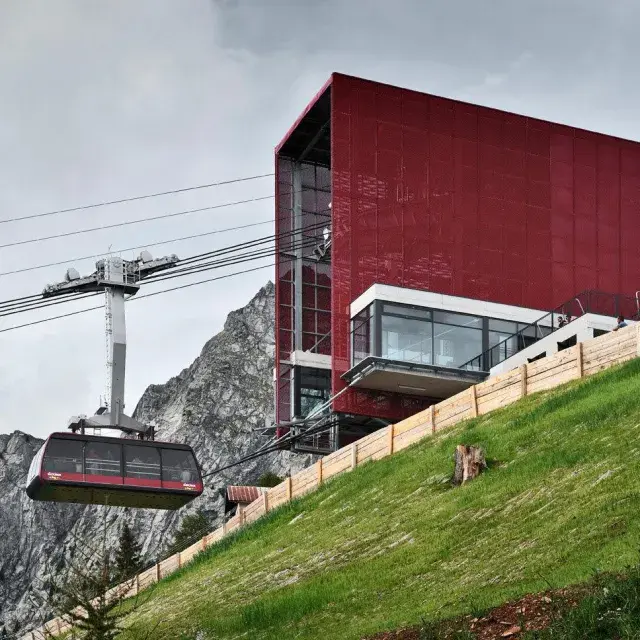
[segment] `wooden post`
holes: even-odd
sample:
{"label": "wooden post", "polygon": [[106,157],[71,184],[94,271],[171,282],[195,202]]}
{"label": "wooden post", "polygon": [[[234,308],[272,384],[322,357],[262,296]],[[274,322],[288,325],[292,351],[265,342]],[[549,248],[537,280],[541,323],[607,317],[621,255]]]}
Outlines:
{"label": "wooden post", "polygon": [[521,397],[527,396],[527,364],[525,364],[520,366],[521,378]]}
{"label": "wooden post", "polygon": [[639,358],[640,356],[640,321],[636,326],[636,353]]}
{"label": "wooden post", "polygon": [[357,465],[357,442],[353,442],[351,446],[351,469],[355,469]]}
{"label": "wooden post", "polygon": [[393,455],[394,451],[394,440],[395,426],[396,425],[392,424],[389,427],[388,442],[389,440],[389,455]]}
{"label": "wooden post", "polygon": [[156,582],[159,582],[161,579],[161,572],[160,563],[159,561],[156,565]]}
{"label": "wooden post", "polygon": [[579,342],[576,346],[576,354],[577,374],[577,378],[583,378],[583,343]]}
{"label": "wooden post", "polygon": [[226,534],[227,532],[227,522],[228,521],[224,520],[222,526],[222,532],[223,538]]}
{"label": "wooden post", "polygon": [[435,411],[435,405],[431,405],[429,408],[430,414],[430,422],[431,430],[432,434],[434,434],[436,430]]}
{"label": "wooden post", "polygon": [[323,478],[323,468],[322,461],[323,463],[323,458],[321,458],[317,461],[316,465],[317,471],[317,482],[318,486],[322,484]]}
{"label": "wooden post", "polygon": [[477,417],[478,415],[477,397],[476,390],[476,386],[472,385],[470,388],[471,404],[471,417]]}
{"label": "wooden post", "polygon": [[239,525],[242,526],[245,524],[245,508],[239,506]]}
{"label": "wooden post", "polygon": [[286,479],[286,497],[289,502],[292,500],[292,479],[289,475]]}
{"label": "wooden post", "polygon": [[177,552],[177,559],[178,569],[180,569],[182,567],[181,552]]}
{"label": "wooden post", "polygon": [[135,579],[135,595],[138,595],[140,590],[140,575],[138,574],[136,574]]}
{"label": "wooden post", "polygon": [[263,503],[265,514],[268,513],[268,492],[266,491],[262,494],[263,496]]}
{"label": "wooden post", "polygon": [[205,535],[202,539],[201,541],[202,545],[202,551],[205,551],[207,547],[207,536]]}

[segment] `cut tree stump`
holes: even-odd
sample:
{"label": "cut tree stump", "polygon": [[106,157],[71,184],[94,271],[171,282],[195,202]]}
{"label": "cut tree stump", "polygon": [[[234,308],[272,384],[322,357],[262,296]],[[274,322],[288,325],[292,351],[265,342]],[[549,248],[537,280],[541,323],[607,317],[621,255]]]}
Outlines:
{"label": "cut tree stump", "polygon": [[464,445],[458,445],[454,454],[455,464],[454,476],[452,482],[456,487],[477,477],[487,466],[484,452],[482,448]]}

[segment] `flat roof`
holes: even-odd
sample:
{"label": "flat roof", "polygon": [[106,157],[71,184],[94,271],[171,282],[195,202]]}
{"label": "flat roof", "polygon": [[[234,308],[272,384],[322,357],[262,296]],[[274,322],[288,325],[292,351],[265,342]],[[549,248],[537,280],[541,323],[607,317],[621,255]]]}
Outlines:
{"label": "flat roof", "polygon": [[276,148],[276,155],[330,166],[331,158],[330,120],[331,116],[331,86],[332,78],[330,78],[316,95],[297,119]]}
{"label": "flat roof", "polygon": [[391,303],[406,304],[449,311],[513,321],[529,324],[546,315],[548,311],[475,299],[432,292],[427,290],[414,289],[383,284],[375,283],[351,303],[350,308],[351,319],[375,300]]}
{"label": "flat roof", "polygon": [[[408,88],[367,78],[355,76],[334,71],[318,92],[312,99],[301,113],[276,147],[276,154],[282,153],[287,155],[284,151],[290,138],[301,124],[307,115],[315,115],[310,113],[323,96],[330,98],[330,88],[336,79],[341,78],[354,82],[364,83],[372,86],[385,87],[398,91],[416,95],[432,97],[455,104],[462,105],[472,108],[479,108],[515,118],[523,118],[545,125],[550,124],[571,129],[576,132],[580,132],[585,134],[603,136],[634,145],[640,144],[638,140],[626,138],[602,131],[582,128],[567,122],[545,119],[527,114],[510,111],[489,104],[475,103],[422,90]],[[328,116],[331,110],[330,100],[328,100]]]}

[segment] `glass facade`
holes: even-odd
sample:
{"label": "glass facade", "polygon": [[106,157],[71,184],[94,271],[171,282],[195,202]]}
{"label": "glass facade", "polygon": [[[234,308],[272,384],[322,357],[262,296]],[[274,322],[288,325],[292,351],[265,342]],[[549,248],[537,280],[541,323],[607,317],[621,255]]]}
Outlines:
{"label": "glass facade", "polygon": [[381,357],[397,360],[427,364],[433,364],[433,323],[430,311],[407,308],[401,306],[384,303],[380,322],[381,326]]}
{"label": "glass facade", "polygon": [[306,367],[294,367],[294,383],[292,387],[293,392],[292,405],[294,409],[294,416],[300,418],[306,417],[319,406],[324,404],[329,400],[330,394],[330,371]]}
{"label": "glass facade", "polygon": [[351,351],[353,360],[353,364],[356,364],[372,353],[374,349],[373,342],[373,317],[372,313],[373,305],[369,305],[358,314],[352,321],[352,347]]}
{"label": "glass facade", "polygon": [[[368,356],[373,356],[410,363],[458,368],[490,349],[486,359],[493,360],[500,356],[500,360],[510,356],[536,341],[536,328],[520,323],[481,316],[379,301],[375,301],[352,319],[352,366],[356,365]],[[470,367],[486,371],[492,364],[489,362]],[[524,333],[517,336],[513,335],[524,329]]]}
{"label": "glass facade", "polygon": [[295,412],[291,395],[297,391],[292,383],[294,372],[289,362],[292,351],[300,350],[322,355],[331,355],[331,270],[330,255],[319,261],[312,251],[319,245],[323,244],[331,229],[331,171],[329,167],[312,162],[299,162],[283,157],[277,161],[277,189],[276,250],[278,258],[277,279],[277,326],[278,330],[276,348],[276,404],[277,422],[288,422]]}
{"label": "glass facade", "polygon": [[433,335],[434,349],[434,364],[439,366],[456,368],[460,366],[483,351],[483,317],[438,311],[434,311]]}

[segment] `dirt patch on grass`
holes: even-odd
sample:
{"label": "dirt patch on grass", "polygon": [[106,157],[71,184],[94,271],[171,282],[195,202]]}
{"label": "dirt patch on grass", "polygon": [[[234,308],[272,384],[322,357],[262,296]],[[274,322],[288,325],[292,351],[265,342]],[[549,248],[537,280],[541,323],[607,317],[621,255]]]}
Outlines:
{"label": "dirt patch on grass", "polygon": [[368,636],[361,640],[433,640],[437,639],[447,640],[459,638],[473,638],[477,640],[498,640],[504,638],[508,640],[520,640],[526,632],[546,629],[554,619],[570,608],[575,607],[589,592],[589,587],[583,586],[562,589],[527,595],[515,601],[509,602],[487,612],[479,617],[467,616],[434,624],[379,633],[373,636]]}

